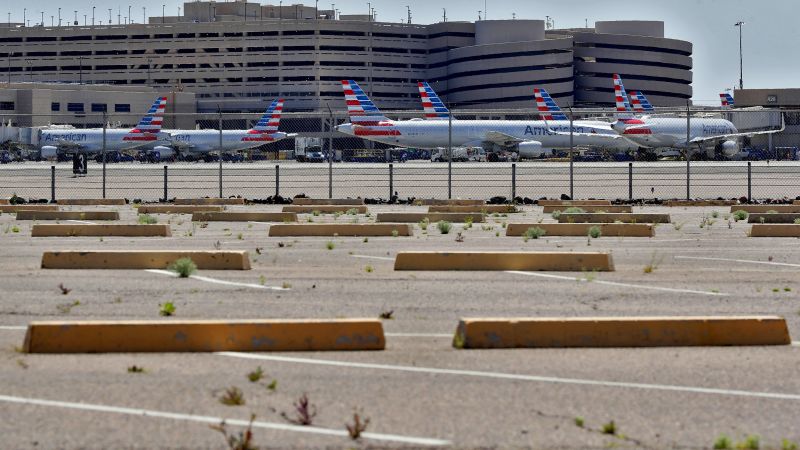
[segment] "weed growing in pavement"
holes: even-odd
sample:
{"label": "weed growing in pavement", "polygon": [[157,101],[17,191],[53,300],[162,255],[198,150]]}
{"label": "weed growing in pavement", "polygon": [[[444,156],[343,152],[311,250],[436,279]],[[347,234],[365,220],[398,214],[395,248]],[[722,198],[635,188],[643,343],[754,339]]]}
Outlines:
{"label": "weed growing in pavement", "polygon": [[60,283],[58,287],[60,290],[62,295],[66,295],[70,293],[72,289],[67,288],[62,284],[64,283]]}
{"label": "weed growing in pavement", "polygon": [[745,220],[748,218],[748,214],[746,211],[742,210],[738,210],[733,213],[733,217],[736,222],[740,221],[741,220]]}
{"label": "weed growing in pavement", "polygon": [[556,210],[551,213],[551,217],[555,220],[558,220],[560,217],[562,213],[560,210]]}
{"label": "weed growing in pavement", "polygon": [[[253,224],[252,223],[248,223],[247,227],[248,229],[252,229],[253,228]],[[177,224],[179,225],[182,223]]]}
{"label": "weed growing in pavement", "polygon": [[63,314],[67,314],[71,312],[72,308],[73,308],[80,305],[82,303],[78,300],[76,300],[71,303],[61,304],[57,305],[57,308],[59,312]]}
{"label": "weed growing in pavement", "polygon": [[425,218],[418,223],[418,224],[421,229],[421,230],[426,231],[430,222],[429,218],[425,217]]}
{"label": "weed growing in pavement", "polygon": [[718,450],[727,450],[732,449],[732,443],[731,439],[727,436],[723,434],[718,437],[715,441],[713,445],[713,449]]}
{"label": "weed growing in pavement", "polygon": [[342,214],[342,212],[340,211],[336,211],[334,214],[334,218],[335,220],[339,218]]}
{"label": "weed growing in pavement", "polygon": [[263,250],[263,248],[261,247],[256,247],[255,250],[256,254],[261,255]]}
{"label": "weed growing in pavement", "polygon": [[773,293],[777,293],[781,291],[780,290],[779,288],[773,288],[772,291]]}
{"label": "weed growing in pavement", "polygon": [[[207,228],[209,224],[206,222],[200,222],[199,224],[199,228],[203,229]],[[192,224],[194,230],[195,223],[193,222]]]}
{"label": "weed growing in pavement", "polygon": [[563,213],[568,214],[582,214],[587,212],[583,209],[578,207],[567,207],[563,212]]}
{"label": "weed growing in pavement", "polygon": [[370,265],[368,265],[365,267],[365,271],[368,273],[372,273],[374,270],[372,266]]}
{"label": "weed growing in pavement", "polygon": [[258,366],[256,369],[246,374],[249,381],[254,383],[257,382],[262,379],[264,372],[261,366]]}
{"label": "weed growing in pavement", "polygon": [[391,234],[393,238],[394,237],[398,237],[399,235],[399,231],[397,230],[392,230]]}
{"label": "weed growing in pavement", "polygon": [[315,217],[320,215],[321,214],[319,210],[312,210],[312,215],[315,216]]}
{"label": "weed growing in pavement", "polygon": [[224,437],[229,450],[258,450],[258,446],[255,446],[252,430],[252,425],[256,416],[255,414],[251,414],[250,422],[246,428],[237,434],[229,434],[224,420],[218,425],[210,425],[210,429],[220,432]]}
{"label": "weed growing in pavement", "polygon": [[781,444],[781,450],[798,450],[798,444],[794,442],[787,439],[782,439]]}
{"label": "weed growing in pavement", "polygon": [[369,238],[368,237],[364,237],[362,241],[363,243],[367,243],[369,242]]}
{"label": "weed growing in pavement", "polygon": [[464,242],[464,237],[461,231],[459,231],[455,239],[456,242]]}
{"label": "weed growing in pavement", "polygon": [[259,284],[263,286],[266,282],[266,277],[264,275],[260,275],[259,278]]}
{"label": "weed growing in pavement", "polygon": [[719,216],[719,212],[717,211],[712,211],[711,215],[713,219],[714,218],[718,218]]}
{"label": "weed growing in pavement", "polygon": [[656,270],[662,261],[664,256],[659,257],[655,251],[651,255],[650,262],[644,267],[643,272],[646,273],[651,273]]}
{"label": "weed growing in pavement", "polygon": [[134,365],[127,367],[127,372],[130,373],[144,373],[145,371],[144,367],[135,365]]}
{"label": "weed growing in pavement", "polygon": [[760,440],[759,436],[755,435],[748,435],[745,440],[737,443],[736,446],[737,449],[756,450],[760,449]]}
{"label": "weed growing in pavement", "polygon": [[294,413],[294,417],[289,417],[286,412],[282,412],[281,415],[287,421],[296,425],[301,425],[305,426],[312,425],[314,419],[317,413],[316,405],[311,404],[306,393],[304,393],[293,405],[295,409]]}
{"label": "weed growing in pavement", "polygon": [[333,250],[335,247],[335,243],[332,241],[327,241],[326,244],[326,248],[329,250]]}
{"label": "weed growing in pavement", "polygon": [[785,287],[782,289],[786,292],[791,292],[791,288],[789,287]]}
{"label": "weed growing in pavement", "polygon": [[229,406],[239,406],[245,404],[245,401],[242,390],[235,386],[225,389],[223,395],[219,397],[219,401],[223,404]]}
{"label": "weed growing in pavement", "polygon": [[237,235],[237,239],[239,240],[243,240],[243,233],[238,233]]}
{"label": "weed growing in pavement", "polygon": [[351,208],[346,211],[346,214],[351,215],[356,215],[358,214],[358,210],[355,208]]}
{"label": "weed growing in pavement", "polygon": [[219,251],[222,245],[220,241],[218,240],[213,244],[212,244],[214,249]]}
{"label": "weed growing in pavement", "polygon": [[292,285],[291,284],[287,282],[283,282],[282,284],[282,288],[285,289],[291,289]]}
{"label": "weed growing in pavement", "polygon": [[197,265],[189,258],[180,258],[172,263],[169,267],[169,271],[170,270],[177,273],[180,278],[186,278],[190,277],[193,273],[197,271]]}
{"label": "weed growing in pavement", "polygon": [[387,310],[389,311],[384,311],[379,314],[379,318],[382,319],[390,320],[393,319],[393,315],[394,311],[392,310]]}
{"label": "weed growing in pavement", "polygon": [[437,223],[437,227],[441,234],[447,234],[451,231],[452,227],[451,223],[447,221],[440,221]]}
{"label": "weed growing in pavement", "polygon": [[490,225],[481,225],[481,230],[484,231],[492,231],[493,229],[494,228]]}
{"label": "weed growing in pavement", "polygon": [[176,308],[172,302],[166,302],[163,304],[159,304],[159,314],[162,316],[171,316],[175,313]]}
{"label": "weed growing in pavement", "polygon": [[11,228],[11,232],[14,233],[18,233],[20,232],[20,228],[16,225],[13,225]]}
{"label": "weed growing in pavement", "polygon": [[601,235],[601,228],[598,226],[593,226],[589,228],[588,232],[588,236],[595,239],[600,237]]}
{"label": "weed growing in pavement", "polygon": [[523,239],[526,243],[530,239],[538,239],[541,237],[546,235],[546,231],[539,227],[532,227],[527,229],[523,235]]}
{"label": "weed growing in pavement", "polygon": [[583,417],[582,417],[579,416],[574,418],[574,422],[577,427],[583,428],[585,422]]}
{"label": "weed growing in pavement", "polygon": [[676,223],[678,222],[674,223],[673,222],[673,227],[676,231],[680,231],[683,226],[686,223],[684,222]]}
{"label": "weed growing in pavement", "polygon": [[314,222],[313,218],[310,216],[308,217],[307,218],[307,222],[310,223]]}
{"label": "weed growing in pavement", "polygon": [[19,367],[23,368],[21,369],[25,369],[29,368],[29,366],[27,362],[25,360],[21,359],[17,359],[16,361]]}
{"label": "weed growing in pavement", "polygon": [[272,392],[274,392],[277,388],[277,383],[278,383],[276,379],[273,379],[267,386],[266,384],[266,388]]}
{"label": "weed growing in pavement", "polygon": [[796,224],[800,224],[800,218],[796,218],[798,219],[794,219],[793,223]]}
{"label": "weed growing in pavement", "polygon": [[473,222],[473,217],[470,216],[465,218],[464,228],[465,230],[471,228],[472,228]]}
{"label": "weed growing in pavement", "polygon": [[355,410],[353,416],[353,422],[345,424],[349,437],[353,440],[357,440],[361,437],[361,433],[363,433],[367,428],[370,422],[370,418],[366,417],[362,420],[358,410]]}
{"label": "weed growing in pavement", "polygon": [[615,423],[612,419],[611,421],[605,424],[603,424],[601,430],[603,434],[616,435],[618,431]]}
{"label": "weed growing in pavement", "polygon": [[155,224],[158,222],[157,218],[148,214],[139,214],[138,217],[138,223],[141,224]]}

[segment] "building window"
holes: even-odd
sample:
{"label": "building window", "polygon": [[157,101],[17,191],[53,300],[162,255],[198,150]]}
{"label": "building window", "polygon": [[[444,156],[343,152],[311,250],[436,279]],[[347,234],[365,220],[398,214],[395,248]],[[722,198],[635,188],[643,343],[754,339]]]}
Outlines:
{"label": "building window", "polygon": [[131,111],[130,106],[130,104],[115,104],[114,111],[120,113],[118,112],[123,112],[127,113]]}
{"label": "building window", "polygon": [[7,111],[11,111],[15,109],[15,102],[11,102],[5,101],[4,102],[0,102],[0,110]]}
{"label": "building window", "polygon": [[60,111],[60,103],[58,102],[52,102],[51,105],[51,111],[56,112]]}
{"label": "building window", "polygon": [[84,112],[84,104],[82,103],[68,103],[67,110],[70,112]]}
{"label": "building window", "polygon": [[92,103],[91,106],[91,111],[94,112],[106,112],[107,110],[107,106],[106,104]]}

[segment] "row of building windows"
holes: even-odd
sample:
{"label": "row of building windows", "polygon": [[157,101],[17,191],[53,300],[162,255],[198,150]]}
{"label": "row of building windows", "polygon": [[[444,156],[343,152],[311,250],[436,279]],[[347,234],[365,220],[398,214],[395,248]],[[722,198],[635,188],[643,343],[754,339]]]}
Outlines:
{"label": "row of building windows", "polygon": [[[314,45],[308,46],[287,46],[279,47],[275,46],[208,48],[153,49],[151,54],[170,54],[171,49],[176,54],[219,53],[223,50],[229,53],[243,53],[245,49],[249,53],[282,52],[301,52],[306,51],[313,52],[317,50]],[[81,50],[73,50],[63,51],[59,53],[55,51],[33,51],[25,53],[20,52],[0,53],[0,57],[4,58],[13,57],[34,56],[38,57],[77,56],[118,56],[147,54],[146,49],[134,49],[132,50],[105,50],[101,51]],[[410,48],[376,47],[353,46],[319,45],[319,52],[363,52],[405,54],[428,54],[428,49]]]}
{"label": "row of building windows", "polygon": [[[85,112],[85,103],[71,103],[67,103],[67,111],[72,112]],[[104,103],[90,103],[90,110],[93,112],[108,112],[108,105]],[[130,104],[114,104],[114,112],[121,113],[131,112]],[[51,111],[56,112],[61,111],[61,102],[51,102]],[[13,102],[12,104],[12,110],[13,108]]]}
{"label": "row of building windows", "polygon": [[[88,74],[94,71],[106,71],[149,70],[156,71],[160,70],[232,68],[242,67],[241,63],[190,64],[166,64],[138,65],[116,64],[93,65],[37,66],[22,66],[0,67],[0,73],[15,72],[55,72],[59,71],[70,72],[84,72]],[[275,61],[246,62],[246,67],[306,67],[315,65],[316,61],[285,61],[281,62]],[[319,61],[319,67],[367,67],[367,62],[347,61]],[[394,64],[372,63],[372,67],[381,68],[408,68],[425,70],[426,66],[422,64]]]}

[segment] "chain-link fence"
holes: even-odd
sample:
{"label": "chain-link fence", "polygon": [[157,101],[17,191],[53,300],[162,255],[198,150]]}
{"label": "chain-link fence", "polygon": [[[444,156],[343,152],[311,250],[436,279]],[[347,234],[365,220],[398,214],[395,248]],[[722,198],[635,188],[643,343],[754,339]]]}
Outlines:
{"label": "chain-link fence", "polygon": [[[621,116],[607,109],[564,111],[568,119],[541,121],[536,111],[461,111],[432,120],[417,112],[387,112],[387,118],[352,127],[348,116],[341,112],[283,114],[278,129],[258,130],[259,113],[165,114],[161,133],[140,141],[143,134],[135,134],[140,117],[135,114],[85,113],[41,115],[1,115],[0,197],[18,196],[36,199],[85,198],[125,198],[146,201],[193,197],[241,196],[250,199],[290,198],[301,193],[313,197],[413,198],[551,198],[566,195],[575,198],[609,198],[626,200],[688,198],[792,198],[800,196],[800,111],[692,109],[687,120],[686,109],[661,109],[648,115]],[[86,156],[85,173],[73,166],[76,153]]]}

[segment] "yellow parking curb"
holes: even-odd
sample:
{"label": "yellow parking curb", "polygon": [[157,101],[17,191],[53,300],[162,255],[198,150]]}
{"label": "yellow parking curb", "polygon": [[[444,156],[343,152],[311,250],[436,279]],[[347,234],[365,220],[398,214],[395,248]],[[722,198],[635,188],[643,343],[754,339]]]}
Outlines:
{"label": "yellow parking curb", "polygon": [[540,271],[613,271],[614,267],[611,255],[607,253],[587,252],[474,252],[467,251],[448,252],[413,251],[409,252],[400,252],[396,255],[394,270],[462,270],[485,271],[491,270]]}
{"label": "yellow parking curb", "polygon": [[39,211],[59,211],[58,205],[48,204],[24,204],[20,205],[0,205],[0,212],[5,213],[16,213],[22,210]]}
{"label": "yellow parking curb", "polygon": [[751,228],[750,237],[796,237],[800,238],[800,224],[754,224]]}
{"label": "yellow parking curb", "polygon": [[447,221],[457,223],[463,223],[470,219],[475,223],[484,222],[485,218],[484,214],[478,213],[378,213],[376,216],[376,222],[409,223],[414,223],[422,221],[427,218],[431,222]]}
{"label": "yellow parking curb", "polygon": [[178,250],[174,251],[128,250],[92,250],[90,251],[59,251],[43,253],[41,267],[45,269],[166,269],[177,260],[183,258],[189,258],[196,264],[198,269],[217,270],[250,270],[250,263],[247,251],[188,251]]}
{"label": "yellow parking curb", "polygon": [[31,231],[31,237],[67,237],[90,236],[128,236],[132,237],[155,236],[159,236],[166,237],[171,236],[170,226],[166,224],[116,224],[112,225],[102,224],[33,224]]}
{"label": "yellow parking curb", "polygon": [[624,223],[670,223],[670,214],[653,214],[631,213],[561,213],[558,219],[559,223],[613,223],[618,221]]}
{"label": "yellow parking curb", "polygon": [[119,213],[116,211],[53,211],[31,210],[21,210],[17,212],[16,220],[21,220],[119,220]]}
{"label": "yellow parking curb", "polygon": [[609,223],[509,223],[506,228],[506,236],[523,236],[529,228],[539,228],[545,231],[545,236],[587,236],[591,228],[597,226],[601,232],[601,236],[628,237],[653,237],[655,234],[655,228],[650,224]]}
{"label": "yellow parking curb", "polygon": [[288,205],[283,207],[283,212],[300,213],[304,213],[309,214],[315,211],[326,214],[342,213],[343,214],[349,212],[347,211],[355,210],[357,214],[363,214],[367,213],[367,206],[347,205]]}
{"label": "yellow parking curb", "polygon": [[92,321],[74,321],[30,322],[26,333],[23,350],[27,353],[87,353],[148,352],[289,351],[336,351],[381,350],[385,349],[385,339],[380,319],[282,320],[232,320]]}
{"label": "yellow parking curb", "polygon": [[281,224],[271,225],[269,229],[269,236],[273,237],[294,236],[391,236],[396,232],[398,236],[413,236],[411,224],[371,224]]}
{"label": "yellow parking curb", "polygon": [[90,199],[86,198],[84,199],[61,199],[57,200],[57,204],[62,205],[90,205],[94,206],[109,205],[125,205],[127,201],[123,198],[117,199]]}
{"label": "yellow parking curb", "polygon": [[759,223],[778,224],[793,224],[795,220],[800,219],[800,213],[751,213],[748,217],[748,223],[761,224]]}
{"label": "yellow parking curb", "polygon": [[292,199],[292,204],[301,206],[312,205],[349,205],[356,206],[365,204],[363,199],[351,199],[347,198],[333,199],[327,199],[309,198],[297,197]]}
{"label": "yellow parking curb", "polygon": [[143,205],[138,208],[138,212],[142,214],[192,214],[196,212],[219,212],[223,211],[224,207],[215,205]]}
{"label": "yellow parking curb", "polygon": [[750,213],[766,213],[770,211],[774,211],[777,213],[800,213],[800,205],[789,205],[783,204],[781,205],[739,205],[731,206],[730,213],[740,210]]}
{"label": "yellow parking curb", "polygon": [[257,222],[283,222],[287,221],[294,222],[298,221],[296,213],[274,212],[194,212],[191,221],[210,222],[214,221],[229,222],[246,222],[250,221]]}
{"label": "yellow parking curb", "polygon": [[454,347],[467,349],[516,348],[610,347],[704,346],[790,345],[791,341],[785,318],[774,316],[751,316],[737,317],[701,316],[697,317],[597,317],[575,318],[474,318],[460,319],[453,343]]}
{"label": "yellow parking curb", "polygon": [[244,205],[245,201],[244,198],[195,198],[193,199],[175,199],[174,202],[175,205]]}

